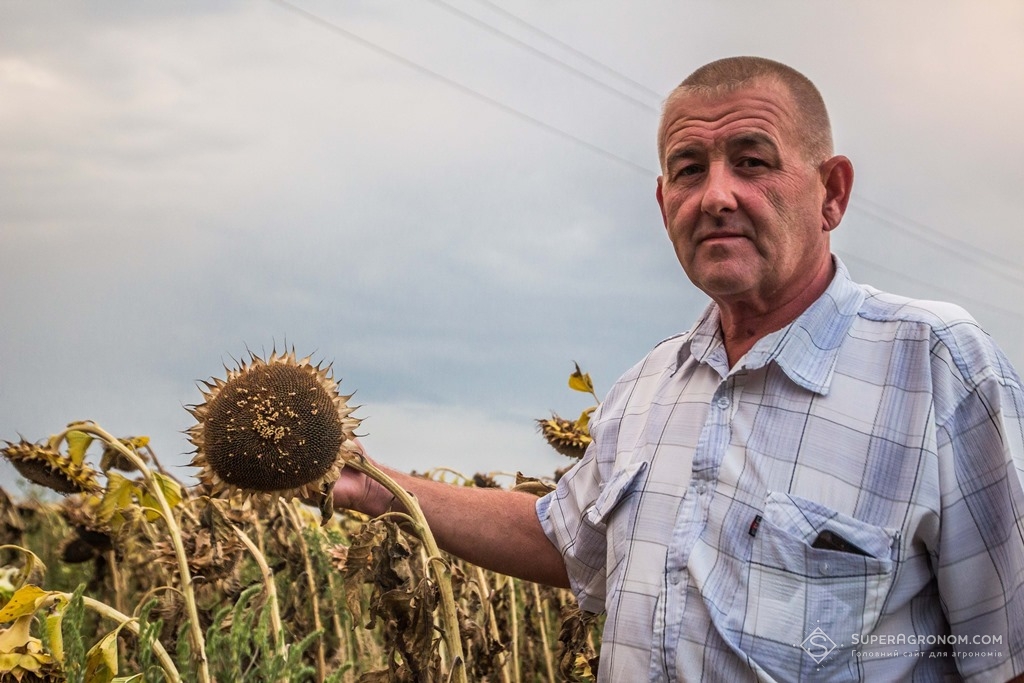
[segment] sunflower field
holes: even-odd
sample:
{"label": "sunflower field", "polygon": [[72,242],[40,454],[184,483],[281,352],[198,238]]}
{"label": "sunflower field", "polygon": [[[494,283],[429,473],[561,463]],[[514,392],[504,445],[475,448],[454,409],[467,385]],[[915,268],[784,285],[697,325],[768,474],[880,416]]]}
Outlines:
{"label": "sunflower field", "polygon": [[[0,488],[0,682],[78,682],[402,682],[467,681],[518,683],[595,680],[602,619],[579,610],[571,593],[499,575],[440,552],[414,498],[362,457],[353,442],[359,422],[327,369],[287,352],[264,360],[256,356],[203,385],[203,403],[190,409],[197,423],[190,431],[200,483],[187,486],[167,472],[145,436],[114,436],[92,421],[75,422],[45,440],[5,442],[2,452],[37,494],[15,498]],[[343,467],[357,468],[389,488],[405,509],[375,518],[332,508],[331,486]],[[573,421],[554,415],[536,422],[551,447],[576,460],[590,441],[587,426],[592,407]],[[556,480],[482,473],[468,476],[443,468],[419,475],[459,486],[495,487],[505,478],[507,486],[543,496]],[[576,366],[569,387],[593,394],[591,379]]]}

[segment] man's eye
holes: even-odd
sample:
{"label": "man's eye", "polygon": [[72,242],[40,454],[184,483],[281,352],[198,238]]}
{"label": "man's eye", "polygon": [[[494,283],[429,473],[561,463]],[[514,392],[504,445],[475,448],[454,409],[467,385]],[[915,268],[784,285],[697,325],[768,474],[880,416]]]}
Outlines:
{"label": "man's eye", "polygon": [[738,161],[738,166],[745,168],[763,167],[767,166],[767,162],[762,159],[754,157],[744,157]]}
{"label": "man's eye", "polygon": [[677,176],[690,176],[695,175],[703,171],[703,167],[698,164],[692,164],[681,167],[677,173]]}

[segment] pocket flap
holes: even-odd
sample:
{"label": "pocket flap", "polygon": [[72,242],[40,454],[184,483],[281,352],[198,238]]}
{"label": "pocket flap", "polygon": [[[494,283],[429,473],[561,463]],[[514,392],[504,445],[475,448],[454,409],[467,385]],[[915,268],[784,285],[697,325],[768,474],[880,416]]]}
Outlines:
{"label": "pocket flap", "polygon": [[803,539],[809,546],[821,532],[828,530],[874,557],[880,559],[891,559],[898,534],[898,530],[872,525],[808,499],[780,492],[769,492],[766,497],[764,514],[766,519],[787,532]]}
{"label": "pocket flap", "polygon": [[648,465],[646,461],[634,462],[615,472],[612,478],[605,484],[592,507],[587,511],[586,516],[591,523],[597,525],[603,524],[607,517],[623,498],[628,493],[633,489],[640,474],[645,471]]}

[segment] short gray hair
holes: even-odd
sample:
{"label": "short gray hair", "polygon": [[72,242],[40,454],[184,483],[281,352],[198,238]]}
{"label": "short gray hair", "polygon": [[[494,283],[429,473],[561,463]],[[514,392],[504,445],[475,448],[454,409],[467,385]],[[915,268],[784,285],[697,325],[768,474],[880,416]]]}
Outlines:
{"label": "short gray hair", "polygon": [[817,164],[833,156],[833,144],[830,120],[821,94],[811,81],[800,72],[782,63],[765,58],[749,56],[739,56],[721,59],[702,66],[692,73],[669,94],[662,109],[658,130],[658,148],[659,162],[664,169],[665,158],[666,113],[671,105],[684,96],[695,94],[714,95],[739,89],[759,81],[775,82],[785,87],[796,104],[798,121],[801,128],[804,155],[810,162]]}

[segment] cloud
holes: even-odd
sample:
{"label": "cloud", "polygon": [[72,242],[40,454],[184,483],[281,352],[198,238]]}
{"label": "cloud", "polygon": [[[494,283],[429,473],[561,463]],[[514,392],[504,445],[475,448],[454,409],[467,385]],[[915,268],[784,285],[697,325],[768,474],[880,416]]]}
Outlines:
{"label": "cloud", "polygon": [[[225,2],[186,7],[68,5],[57,17],[41,6],[5,4],[0,13],[0,248],[7,257],[0,274],[0,438],[43,438],[73,419],[92,418],[119,434],[149,433],[159,454],[185,461],[185,404],[199,400],[193,382],[219,373],[222,362],[285,340],[335,363],[336,372],[366,405],[371,438],[386,457],[412,452],[407,424],[417,425],[418,457],[476,464],[544,450],[529,421],[564,401],[564,377],[578,359],[604,389],[659,339],[686,328],[705,303],[674,262],[653,197],[655,114],[431,6],[376,2],[341,6],[309,0],[301,6],[419,65],[415,68],[275,5]],[[1019,366],[1024,365],[1024,342],[1019,333],[1020,272],[959,258],[945,235],[997,255],[1017,253],[1024,238],[1011,222],[1021,212],[1018,120],[1024,119],[1021,10],[1015,3],[874,5],[639,2],[632,4],[525,3],[514,10],[532,23],[649,86],[666,92],[696,65],[727,54],[758,53],[788,61],[815,77],[830,104],[840,146],[856,162],[858,195],[886,208],[885,221],[856,202],[835,239],[856,275],[896,292],[959,300],[988,326]],[[540,39],[492,11],[465,7],[526,41]],[[568,64],[589,68],[569,51],[537,41]],[[927,243],[909,222],[923,223],[940,244]]]}
{"label": "cloud", "polygon": [[[572,462],[548,446],[535,428],[532,418],[497,417],[487,410],[433,403],[405,402],[390,403],[384,402],[365,409],[366,417],[359,431],[368,434],[361,439],[370,456],[401,470],[424,472],[432,468],[445,467],[470,477],[474,474],[499,472],[515,474],[518,470],[527,476],[551,477],[556,470]],[[549,416],[542,411],[535,417],[544,418]]]}

